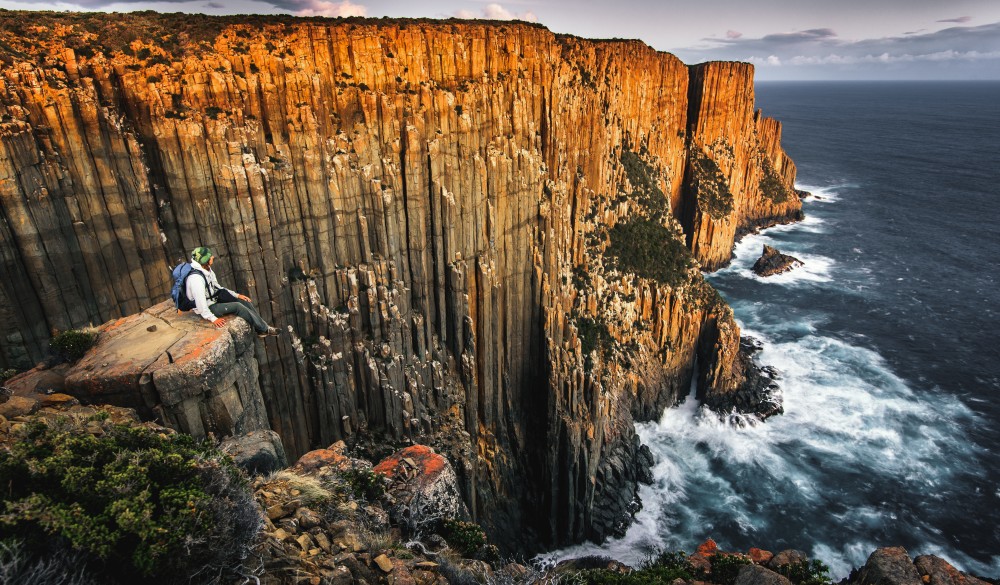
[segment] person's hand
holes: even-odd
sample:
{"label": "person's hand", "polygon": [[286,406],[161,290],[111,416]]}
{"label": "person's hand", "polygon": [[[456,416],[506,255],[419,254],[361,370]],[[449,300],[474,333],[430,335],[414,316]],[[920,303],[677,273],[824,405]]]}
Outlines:
{"label": "person's hand", "polygon": [[248,302],[251,302],[251,299],[247,296],[242,294],[238,294],[237,297],[241,300]]}
{"label": "person's hand", "polygon": [[226,324],[226,320],[221,318],[217,318],[216,320],[212,322],[215,327],[217,328],[221,328],[225,326]]}

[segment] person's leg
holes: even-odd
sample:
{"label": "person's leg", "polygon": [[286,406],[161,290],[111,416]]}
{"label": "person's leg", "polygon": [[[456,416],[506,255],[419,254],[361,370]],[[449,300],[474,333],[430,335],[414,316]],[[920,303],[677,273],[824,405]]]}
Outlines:
{"label": "person's leg", "polygon": [[217,302],[210,306],[210,311],[218,317],[231,314],[235,314],[244,319],[252,326],[257,333],[266,333],[269,329],[267,324],[251,306],[244,302],[237,301],[224,303]]}

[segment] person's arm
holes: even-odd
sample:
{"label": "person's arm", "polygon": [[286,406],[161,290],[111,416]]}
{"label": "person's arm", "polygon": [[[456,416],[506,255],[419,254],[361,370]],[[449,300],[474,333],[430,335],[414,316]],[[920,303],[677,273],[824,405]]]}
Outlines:
{"label": "person's arm", "polygon": [[193,311],[200,316],[218,326],[217,321],[223,321],[212,313],[207,302],[206,289],[206,279],[200,274],[191,274],[187,279],[187,296],[195,302],[195,307]]}
{"label": "person's arm", "polygon": [[212,281],[215,291],[225,290],[226,291],[235,297],[248,302],[251,302],[251,300],[248,296],[241,294],[234,290],[222,286],[219,282],[213,270],[210,277]]}
{"label": "person's arm", "polygon": [[229,293],[238,298],[244,301],[248,302],[252,302],[251,298],[236,291],[220,286],[220,288],[225,288]]}

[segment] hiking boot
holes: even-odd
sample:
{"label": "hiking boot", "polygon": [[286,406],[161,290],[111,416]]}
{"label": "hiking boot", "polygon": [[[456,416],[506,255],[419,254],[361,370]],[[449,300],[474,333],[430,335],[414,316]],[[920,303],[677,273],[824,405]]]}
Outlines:
{"label": "hiking boot", "polygon": [[267,331],[263,332],[260,332],[256,335],[260,338],[264,338],[270,336],[275,336],[279,335],[280,331],[274,327],[268,327]]}

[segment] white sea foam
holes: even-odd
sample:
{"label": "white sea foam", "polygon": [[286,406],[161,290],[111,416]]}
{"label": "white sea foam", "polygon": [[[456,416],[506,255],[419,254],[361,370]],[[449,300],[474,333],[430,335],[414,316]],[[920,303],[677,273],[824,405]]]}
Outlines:
{"label": "white sea foam", "polygon": [[[778,226],[764,233],[747,236],[736,245],[733,260],[730,265],[717,273],[721,275],[728,274],[736,274],[744,278],[766,283],[790,286],[809,285],[817,283],[826,283],[832,281],[832,272],[836,264],[833,259],[819,254],[796,250],[794,246],[786,247],[776,241],[772,234],[793,231],[791,226]],[[760,255],[764,244],[778,248],[783,252],[793,255],[803,264],[783,273],[767,277],[762,277],[753,272],[752,267]],[[812,222],[812,229],[818,232],[822,222],[818,218]]]}

